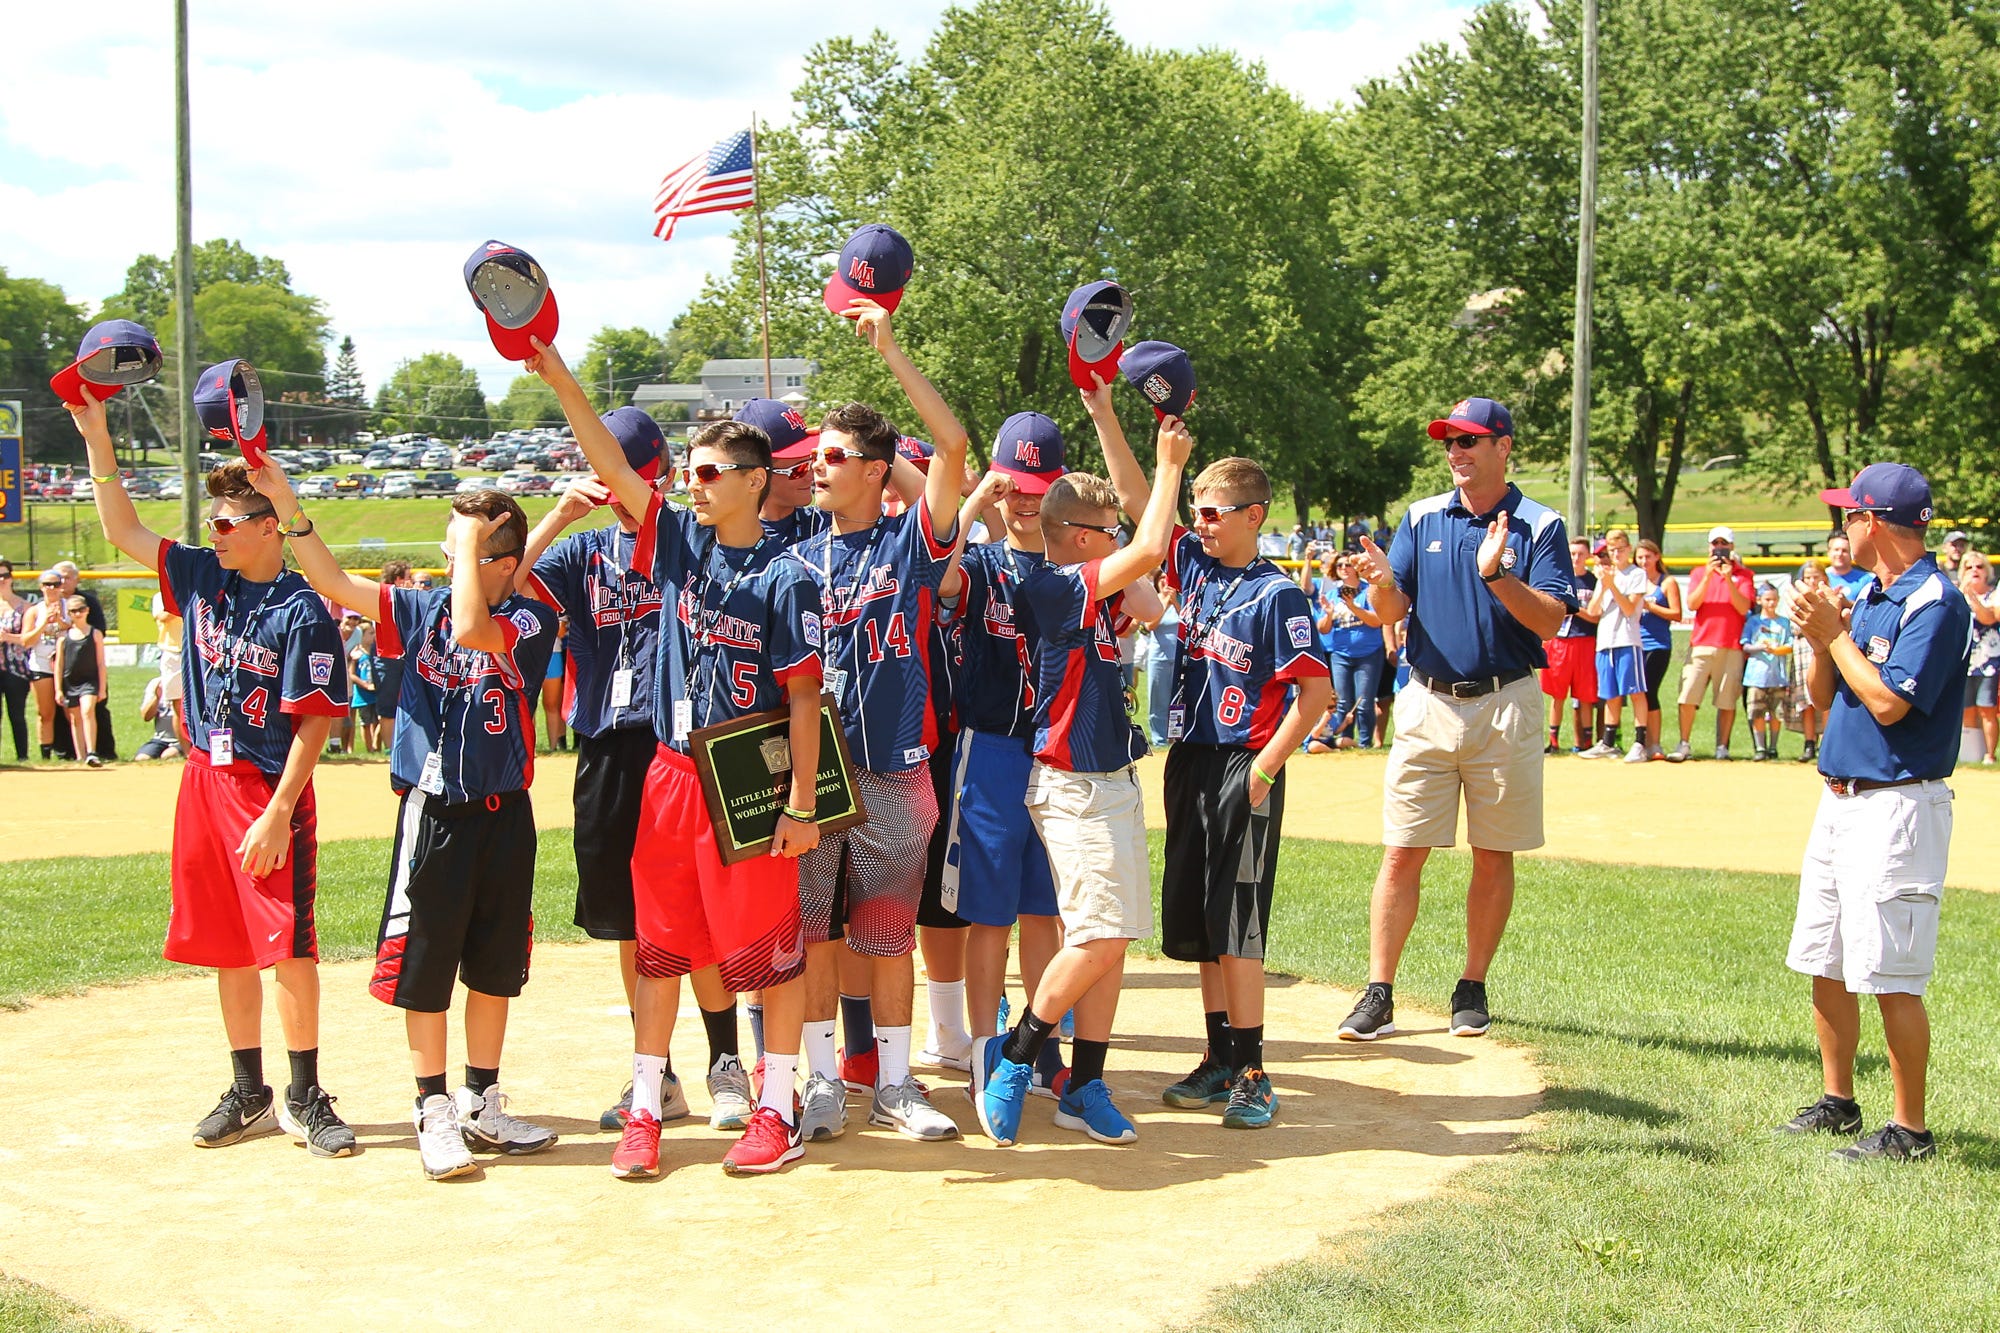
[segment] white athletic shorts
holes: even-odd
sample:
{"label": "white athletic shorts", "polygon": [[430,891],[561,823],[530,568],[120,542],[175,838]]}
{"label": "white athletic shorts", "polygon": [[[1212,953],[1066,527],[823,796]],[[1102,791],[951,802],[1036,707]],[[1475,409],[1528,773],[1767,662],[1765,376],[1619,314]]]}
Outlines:
{"label": "white athletic shorts", "polygon": [[1056,769],[1037,760],[1032,767],[1024,801],[1048,854],[1066,945],[1078,945],[1100,939],[1139,939],[1153,933],[1151,882],[1142,794],[1133,768],[1110,773],[1079,773]]}
{"label": "white athletic shorts", "polygon": [[1931,780],[1918,785],[1875,789],[1844,797],[1823,790],[1802,867],[1800,895],[1786,966],[1804,974],[1843,981],[1850,993],[1923,995],[1933,968],[1943,885],[1952,826],[1952,792],[1943,780]]}

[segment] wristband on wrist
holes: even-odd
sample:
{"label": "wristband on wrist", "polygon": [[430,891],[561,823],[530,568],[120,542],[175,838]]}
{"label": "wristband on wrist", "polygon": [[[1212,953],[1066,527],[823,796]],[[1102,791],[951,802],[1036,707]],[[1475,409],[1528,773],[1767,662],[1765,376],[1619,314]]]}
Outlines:
{"label": "wristband on wrist", "polygon": [[[297,538],[313,535],[316,527],[306,515],[301,505],[284,527],[282,534],[289,538]],[[295,527],[302,519],[306,524],[302,530]]]}
{"label": "wristband on wrist", "polygon": [[1268,786],[1275,786],[1275,777],[1265,772],[1257,763],[1253,761],[1252,768],[1253,773],[1259,778],[1265,781]]}
{"label": "wristband on wrist", "polygon": [[796,810],[787,804],[783,809],[782,813],[787,817],[801,823],[811,823],[815,821],[815,816],[813,812]]}
{"label": "wristband on wrist", "polygon": [[122,473],[115,472],[106,476],[91,475],[92,482],[97,485],[103,485],[115,481],[122,481]]}

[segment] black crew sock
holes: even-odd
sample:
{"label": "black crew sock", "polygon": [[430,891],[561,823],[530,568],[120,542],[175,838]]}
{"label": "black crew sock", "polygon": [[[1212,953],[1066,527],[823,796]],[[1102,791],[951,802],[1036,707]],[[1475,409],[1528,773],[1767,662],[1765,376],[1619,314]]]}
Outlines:
{"label": "black crew sock", "polygon": [[1616,726],[1607,727],[1604,733],[1605,743],[1613,749],[1620,748],[1620,727]]}
{"label": "black crew sock", "polygon": [[1232,1064],[1235,1071],[1263,1070],[1263,1024],[1252,1027],[1237,1028],[1232,1030],[1233,1048]]}
{"label": "black crew sock", "polygon": [[1594,742],[1594,732],[1591,726],[1582,726],[1578,728],[1576,740],[1578,751],[1590,749]]}
{"label": "black crew sock", "polygon": [[845,1058],[856,1058],[877,1049],[873,1021],[871,996],[851,996],[841,993],[839,1001],[845,1044],[844,1048]]}
{"label": "black crew sock", "polygon": [[1558,745],[1560,740],[1560,723],[1549,727],[1549,737],[1548,744],[1552,746]]}
{"label": "black crew sock", "polygon": [[1843,1110],[1850,1111],[1859,1111],[1858,1100],[1850,1097],[1840,1097],[1829,1093],[1824,1095],[1826,1100]]}
{"label": "black crew sock", "polygon": [[1102,1080],[1109,1045],[1108,1041],[1088,1041],[1080,1039],[1073,1042],[1070,1088],[1079,1089],[1091,1082]]}
{"label": "black crew sock", "polygon": [[291,1072],[291,1081],[286,1093],[288,1102],[302,1104],[308,1091],[318,1084],[317,1047],[309,1050],[293,1050],[288,1052]]}
{"label": "black crew sock", "polygon": [[1644,726],[1635,726],[1635,743],[1643,748],[1647,746],[1648,740],[1648,728]]}
{"label": "black crew sock", "polygon": [[1003,1059],[1024,1065],[1034,1065],[1043,1046],[1058,1023],[1045,1022],[1037,1017],[1032,1008],[1024,1008],[1021,1018],[1006,1039],[1002,1052]]}
{"label": "black crew sock", "polygon": [[497,1067],[489,1068],[474,1067],[468,1064],[465,1068],[465,1078],[467,1087],[475,1094],[483,1096],[487,1090],[499,1082],[499,1071]]}
{"label": "black crew sock", "polygon": [[746,1013],[755,1049],[760,1059],[765,1051],[764,1016],[764,1006],[758,1003],[752,1003],[745,1006]]}
{"label": "black crew sock", "polygon": [[1208,1058],[1218,1064],[1227,1064],[1231,1047],[1230,1030],[1227,1019],[1227,1010],[1221,1011],[1209,1011],[1205,1013]]}
{"label": "black crew sock", "polygon": [[441,1072],[435,1075],[417,1076],[416,1081],[418,1090],[417,1103],[420,1108],[427,1098],[433,1096],[447,1096],[447,1075]]}
{"label": "black crew sock", "polygon": [[253,1097],[259,1094],[264,1086],[262,1052],[260,1046],[231,1051],[233,1086],[240,1094]]}
{"label": "black crew sock", "polygon": [[733,1000],[729,1007],[718,1011],[701,1010],[702,1018],[710,1050],[709,1068],[713,1068],[724,1055],[740,1058],[737,1008]]}

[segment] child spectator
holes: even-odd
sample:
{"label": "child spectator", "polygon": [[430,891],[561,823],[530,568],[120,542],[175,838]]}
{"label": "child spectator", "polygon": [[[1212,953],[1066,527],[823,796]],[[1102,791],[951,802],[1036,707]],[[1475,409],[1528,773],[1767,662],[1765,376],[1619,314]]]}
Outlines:
{"label": "child spectator", "polygon": [[1595,664],[1597,613],[1588,606],[1597,587],[1597,575],[1590,567],[1590,543],[1580,535],[1569,542],[1572,589],[1580,610],[1563,617],[1555,637],[1543,644],[1549,665],[1540,672],[1541,688],[1550,701],[1549,737],[1544,754],[1560,754],[1560,732],[1565,703],[1572,714],[1576,754],[1594,750],[1593,736],[1598,699]]}
{"label": "child spectator", "polygon": [[64,604],[69,626],[59,645],[58,683],[77,745],[75,751],[89,767],[101,767],[103,761],[96,752],[97,703],[104,693],[105,659],[103,634],[89,623],[89,604],[79,595],[71,595]]}
{"label": "child spectator", "polygon": [[375,625],[364,620],[356,633],[348,653],[349,675],[351,690],[351,714],[355,720],[355,733],[370,754],[377,750],[379,733],[378,692],[379,667],[375,647]]}
{"label": "child spectator", "polygon": [[1666,569],[1659,544],[1650,538],[1641,538],[1638,559],[1647,579],[1646,596],[1640,619],[1647,711],[1645,722],[1649,731],[1648,760],[1665,757],[1661,741],[1663,720],[1659,692],[1667,673],[1672,651],[1672,625],[1682,619],[1683,609],[1680,585]]}
{"label": "child spectator", "polygon": [[1958,587],[1972,611],[1972,645],[1964,694],[1962,727],[1980,730],[1984,764],[1994,764],[1996,748],[2000,748],[2000,689],[2000,606],[1995,605],[1991,566],[1984,553],[1966,552],[1959,560]]}
{"label": "child spectator", "polygon": [[[1813,704],[1809,690],[1802,688],[1795,692],[1791,700],[1798,727],[1804,739],[1803,751],[1797,762],[1814,762],[1817,758],[1819,729],[1822,719],[1820,712]],[[1824,563],[1812,558],[1802,565],[1789,591],[1793,598],[1806,591],[1823,589],[1829,586]],[[1810,640],[1802,635],[1795,635],[1793,661],[1794,678],[1803,684],[1810,679],[1816,652]],[[1781,606],[1791,618],[1787,600],[1781,596]]]}
{"label": "child spectator", "polygon": [[1777,758],[1777,740],[1782,729],[1795,638],[1791,622],[1779,613],[1777,585],[1767,583],[1761,587],[1756,610],[1746,619],[1740,642],[1746,654],[1744,685],[1749,697],[1749,719],[1756,762]]}
{"label": "child spectator", "polygon": [[157,676],[147,682],[142,697],[140,718],[154,723],[154,734],[139,746],[134,755],[135,761],[151,761],[171,756],[186,757],[175,731],[173,702],[165,697],[165,678]]}

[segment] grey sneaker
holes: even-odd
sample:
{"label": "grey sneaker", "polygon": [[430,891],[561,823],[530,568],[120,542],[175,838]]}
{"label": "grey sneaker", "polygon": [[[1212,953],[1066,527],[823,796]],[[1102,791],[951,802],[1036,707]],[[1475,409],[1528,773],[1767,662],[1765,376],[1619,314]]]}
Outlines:
{"label": "grey sneaker", "polygon": [[906,1136],[925,1141],[937,1141],[955,1137],[958,1133],[955,1122],[932,1105],[923,1084],[911,1074],[896,1086],[876,1089],[869,1114],[869,1123],[895,1129]]}
{"label": "grey sneaker", "polygon": [[633,1097],[633,1085],[628,1081],[619,1100],[611,1107],[600,1114],[599,1127],[601,1131],[620,1133],[630,1116]]}
{"label": "grey sneaker", "polygon": [[1392,1035],[1396,1032],[1392,995],[1389,985],[1371,982],[1348,1017],[1340,1026],[1336,1034],[1338,1039],[1352,1041],[1371,1041],[1381,1037]]}
{"label": "grey sneaker", "polygon": [[287,1099],[280,1099],[276,1108],[278,1123],[285,1132],[302,1141],[314,1156],[334,1158],[352,1155],[356,1150],[356,1139],[353,1132],[332,1109],[334,1099],[317,1086],[308,1088],[303,1102],[295,1105]]}
{"label": "grey sneaker", "polygon": [[1688,761],[1691,757],[1691,745],[1685,738],[1673,751],[1665,755],[1666,762],[1679,763]]}
{"label": "grey sneaker", "polygon": [[430,1180],[445,1180],[470,1173],[478,1169],[460,1127],[453,1099],[441,1095],[431,1095],[415,1108],[413,1119],[417,1134],[421,1165]]}
{"label": "grey sneaker", "polygon": [[1827,1133],[1845,1136],[1861,1134],[1863,1119],[1858,1103],[1836,1101],[1832,1096],[1823,1094],[1816,1102],[1801,1108],[1793,1118],[1779,1127],[1779,1132],[1796,1135],[1816,1133]]}
{"label": "grey sneaker", "polygon": [[1712,757],[1716,760],[1721,761],[1727,761],[1731,758],[1728,746],[1724,745],[1719,745],[1715,747]]}
{"label": "grey sneaker", "polygon": [[454,1102],[458,1123],[467,1147],[487,1149],[509,1155],[527,1155],[547,1149],[558,1141],[554,1132],[506,1113],[506,1096],[495,1083],[482,1095],[463,1085],[455,1093]]}
{"label": "grey sneaker", "polygon": [[1647,746],[1635,742],[1628,750],[1624,756],[1623,762],[1630,764],[1647,762],[1651,756]]}
{"label": "grey sneaker", "polygon": [[811,1142],[832,1140],[844,1134],[848,1117],[845,1086],[840,1082],[815,1074],[808,1077],[803,1090],[800,1129],[804,1140]]}
{"label": "grey sneaker", "polygon": [[754,1111],[750,1079],[736,1055],[724,1055],[717,1060],[706,1079],[712,1105],[709,1122],[712,1129],[736,1132],[745,1129]]}
{"label": "grey sneaker", "polygon": [[1599,739],[1593,746],[1580,752],[1577,757],[1584,759],[1594,759],[1616,757],[1620,754],[1619,750],[1604,739]]}
{"label": "grey sneaker", "polygon": [[1455,987],[1450,1003],[1452,1013],[1449,1031],[1451,1036],[1476,1037],[1485,1035],[1490,1028],[1491,1020],[1484,983],[1462,978]]}
{"label": "grey sneaker", "polygon": [[1836,1160],[1852,1163],[1886,1160],[1914,1161],[1927,1159],[1935,1155],[1936,1148],[1934,1136],[1928,1131],[1912,1131],[1890,1120],[1877,1132],[1844,1149],[1834,1151],[1831,1156]]}
{"label": "grey sneaker", "polygon": [[197,1146],[210,1147],[229,1146],[251,1135],[268,1132],[276,1128],[273,1092],[267,1085],[254,1096],[246,1097],[232,1084],[222,1096],[217,1105],[197,1126],[192,1139]]}

